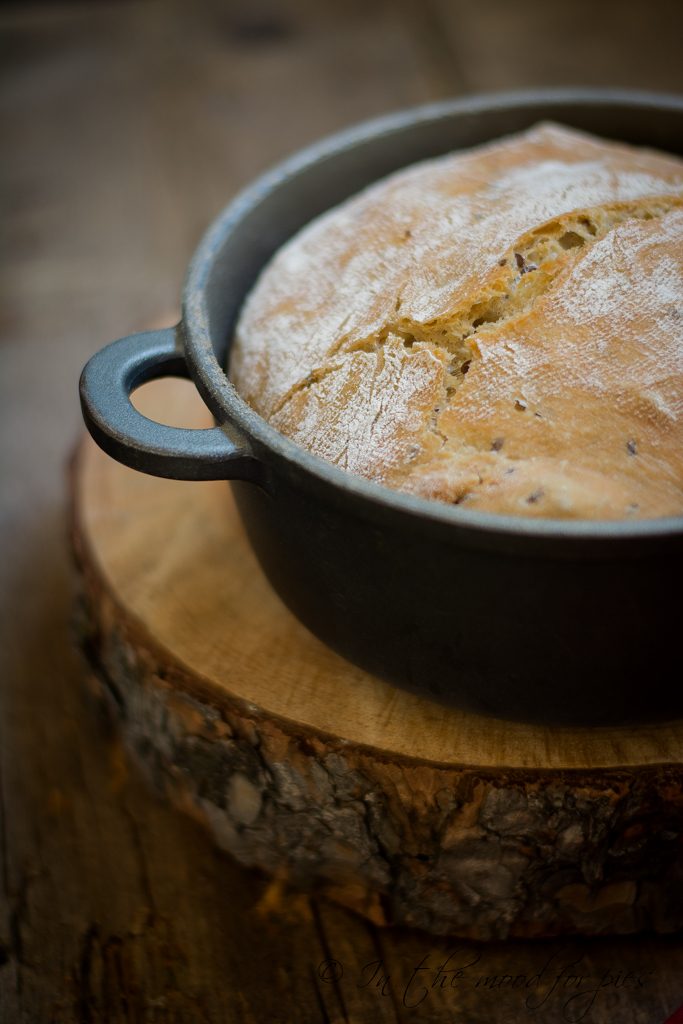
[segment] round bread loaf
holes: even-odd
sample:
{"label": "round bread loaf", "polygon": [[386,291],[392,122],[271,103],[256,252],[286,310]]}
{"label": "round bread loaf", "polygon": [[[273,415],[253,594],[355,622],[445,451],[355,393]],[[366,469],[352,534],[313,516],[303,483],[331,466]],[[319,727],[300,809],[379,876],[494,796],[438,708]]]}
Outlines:
{"label": "round bread loaf", "polygon": [[541,517],[602,519],[651,517],[683,514],[683,162],[673,157],[604,141],[557,125],[545,124],[495,143],[416,164],[377,183],[309,224],[283,247],[267,265],[244,305],[232,349],[230,375],[241,395],[282,433],[337,466],[403,491],[488,512]]}

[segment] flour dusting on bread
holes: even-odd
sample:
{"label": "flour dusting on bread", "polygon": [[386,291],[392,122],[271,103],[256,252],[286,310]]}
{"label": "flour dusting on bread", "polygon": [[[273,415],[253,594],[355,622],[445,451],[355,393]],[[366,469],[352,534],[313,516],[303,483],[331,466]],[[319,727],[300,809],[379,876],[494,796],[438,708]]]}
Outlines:
{"label": "flour dusting on bread", "polygon": [[309,224],[274,256],[246,301],[236,332],[229,371],[240,393],[266,418],[293,440],[345,469],[423,497],[506,514],[576,518],[639,518],[683,513],[683,164],[675,158],[600,140],[560,126],[546,124],[492,144],[413,165],[376,184]]}

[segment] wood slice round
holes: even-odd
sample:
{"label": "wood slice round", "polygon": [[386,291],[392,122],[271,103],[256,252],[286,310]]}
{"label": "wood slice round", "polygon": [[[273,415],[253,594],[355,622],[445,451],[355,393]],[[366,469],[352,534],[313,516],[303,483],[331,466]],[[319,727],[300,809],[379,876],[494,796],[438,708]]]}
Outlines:
{"label": "wood slice round", "polygon": [[[227,483],[188,483],[151,478],[118,465],[87,439],[80,446],[72,471],[72,534],[80,585],[78,627],[83,645],[118,710],[126,744],[169,800],[207,823],[218,843],[242,863],[259,867],[301,887],[321,892],[380,923],[400,923],[476,939],[567,934],[627,933],[647,928],[666,933],[683,926],[683,872],[680,855],[683,826],[683,723],[590,729],[533,726],[487,718],[444,707],[396,689],[344,661],[311,635],[278,599],[263,576],[243,532]],[[165,380],[139,391],[135,404],[150,416],[180,425],[208,426],[208,416],[190,383]]]}

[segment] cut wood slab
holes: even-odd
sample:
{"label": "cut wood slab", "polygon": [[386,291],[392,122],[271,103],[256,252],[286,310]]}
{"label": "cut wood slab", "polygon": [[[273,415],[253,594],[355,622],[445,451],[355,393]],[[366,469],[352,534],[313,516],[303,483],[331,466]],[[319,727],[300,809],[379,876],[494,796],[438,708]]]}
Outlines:
{"label": "cut wood slab", "polygon": [[[325,894],[381,924],[404,922],[433,932],[479,939],[675,930],[683,926],[683,722],[598,729],[560,728],[507,722],[446,708],[396,689],[346,662],[313,637],[281,603],[263,576],[243,532],[227,483],[188,483],[150,478],[116,464],[87,439],[79,447],[72,474],[72,538],[80,582],[78,629],[83,644],[118,709],[127,745],[161,793],[209,826],[217,842],[245,865],[256,865],[296,885]],[[139,391],[136,403],[150,417],[188,426],[207,426],[208,417],[189,383],[165,380]]]}

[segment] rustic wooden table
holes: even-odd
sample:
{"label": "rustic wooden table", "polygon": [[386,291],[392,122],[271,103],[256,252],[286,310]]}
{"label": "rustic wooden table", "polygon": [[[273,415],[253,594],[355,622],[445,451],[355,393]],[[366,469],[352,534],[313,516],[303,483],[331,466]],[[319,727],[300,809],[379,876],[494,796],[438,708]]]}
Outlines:
{"label": "rustic wooden table", "polygon": [[80,429],[75,385],[80,367],[94,349],[175,307],[185,264],[205,225],[238,187],[275,160],[314,138],[357,120],[432,98],[485,89],[576,83],[679,89],[680,4],[577,1],[570,3],[443,0],[350,0],[188,4],[132,0],[128,3],[3,5],[1,12],[4,239],[1,312],[0,437],[2,445],[0,643],[0,1020],[5,1022],[336,1021],[630,1021],[661,1024],[683,1000],[683,943],[679,938],[481,946],[432,940],[416,933],[380,931],[330,904],[290,895],[218,853],[202,830],[153,798],[126,762],[70,639],[70,587],[63,500],[65,458]]}

